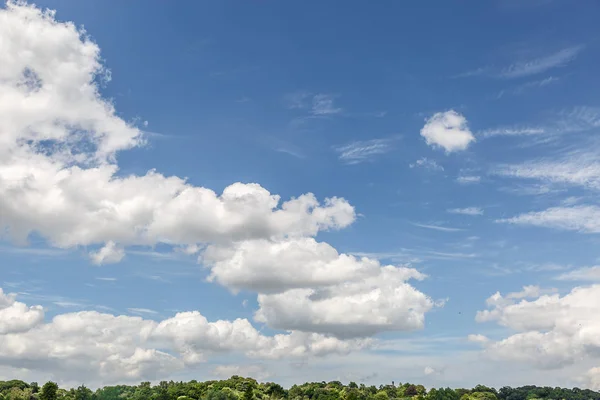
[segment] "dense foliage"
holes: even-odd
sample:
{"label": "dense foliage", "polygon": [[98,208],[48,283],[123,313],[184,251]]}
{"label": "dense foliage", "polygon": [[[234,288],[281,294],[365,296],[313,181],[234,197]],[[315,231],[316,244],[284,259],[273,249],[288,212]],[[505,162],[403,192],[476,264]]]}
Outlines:
{"label": "dense foliage", "polygon": [[516,388],[504,387],[499,390],[479,385],[471,389],[457,389],[445,388],[426,390],[424,386],[407,383],[395,385],[367,386],[350,382],[347,386],[338,381],[305,383],[301,385],[294,385],[288,390],[275,383],[259,383],[253,379],[234,376],[227,380],[199,382],[194,380],[186,383],[182,382],[164,381],[153,387],[148,381],[136,386],[119,385],[102,387],[94,392],[82,385],[68,390],[61,388],[54,382],[48,382],[41,387],[36,382],[29,384],[19,380],[0,381],[0,400],[281,400],[441,400],[532,400],[536,399],[551,400],[600,400],[600,393],[589,390],[528,386]]}

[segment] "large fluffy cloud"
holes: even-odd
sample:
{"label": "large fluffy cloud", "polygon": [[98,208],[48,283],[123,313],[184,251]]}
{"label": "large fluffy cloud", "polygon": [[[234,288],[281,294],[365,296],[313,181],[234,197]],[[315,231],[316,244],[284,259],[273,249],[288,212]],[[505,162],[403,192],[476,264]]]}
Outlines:
{"label": "large fluffy cloud", "polygon": [[439,112],[430,117],[426,122],[420,133],[425,139],[428,145],[442,147],[447,153],[458,151],[466,150],[472,141],[476,141],[468,126],[466,118],[462,115],[453,110],[443,112]]}
{"label": "large fluffy cloud", "polygon": [[[114,315],[92,311],[59,314],[49,322],[43,324],[43,314],[39,306],[27,308],[23,303],[16,302],[13,295],[6,295],[0,290],[0,353],[0,365],[37,370],[74,380],[96,379],[102,382],[136,381],[168,376],[179,369],[205,361],[206,357],[215,353],[237,351],[252,357],[271,358],[321,356],[332,354],[343,354],[369,346],[372,342],[366,339],[346,340],[314,333],[291,332],[272,336],[264,336],[245,319],[209,321],[197,311],[179,313],[172,317],[158,322],[125,315]],[[9,313],[3,312],[16,305],[15,309]]]}
{"label": "large fluffy cloud", "polygon": [[[517,332],[500,341],[478,340],[484,344],[488,354],[492,357],[532,363],[541,368],[559,368],[587,357],[600,357],[600,284],[586,287],[577,287],[563,297],[558,294],[543,294],[531,286],[528,294],[521,296],[503,296],[498,293],[488,299],[487,303],[490,308],[477,314],[478,322],[494,321]],[[524,297],[535,298],[529,301]]]}
{"label": "large fluffy cloud", "polygon": [[383,331],[396,330],[402,331],[423,328],[424,314],[433,307],[433,300],[406,282],[411,279],[423,280],[426,276],[410,267],[383,266],[376,260],[339,253],[328,244],[316,242],[312,237],[277,241],[264,240],[246,241],[230,246],[208,246],[202,259],[211,269],[210,278],[235,291],[245,289],[258,292],[259,309],[255,316],[257,321],[267,323],[271,328],[332,334],[338,337],[352,337],[369,336]]}
{"label": "large fluffy cloud", "polygon": [[15,301],[15,295],[11,294],[5,294],[2,288],[0,288],[0,335],[10,333],[17,333],[29,330],[43,320],[44,314],[43,308],[39,306],[27,307],[24,303]]}
{"label": "large fluffy cloud", "polygon": [[360,280],[380,274],[379,261],[366,258],[358,259],[353,256],[339,253],[330,244],[318,242],[311,237],[277,241],[261,240],[239,242],[231,246],[209,246],[203,254],[203,261],[211,267],[210,280],[214,280],[225,286],[234,290],[246,289],[263,293],[275,293],[295,288],[307,288],[331,285],[350,280]]}
{"label": "large fluffy cloud", "polygon": [[344,199],[330,198],[321,203],[310,193],[280,204],[280,198],[257,184],[234,183],[219,194],[209,189],[190,185],[179,177],[166,177],[152,170],[142,176],[120,176],[115,161],[116,152],[140,145],[142,140],[140,131],[117,116],[112,104],[102,99],[98,90],[98,78],[105,72],[99,58],[100,48],[71,23],[57,23],[52,12],[43,12],[32,6],[10,3],[0,12],[0,55],[3,67],[0,74],[0,207],[3,211],[0,217],[0,224],[14,240],[23,241],[33,232],[37,232],[59,247],[100,244],[106,247],[92,254],[95,263],[115,262],[123,257],[122,245],[152,245],[158,242],[181,244],[230,241],[277,236],[312,235],[323,229],[342,228],[352,223],[355,217],[354,209]]}
{"label": "large fluffy cloud", "polygon": [[278,294],[259,294],[258,301],[260,307],[255,316],[257,321],[264,322],[275,328],[326,333],[342,338],[368,336],[384,331],[394,330],[399,331],[419,329],[424,326],[424,314],[432,309],[434,303],[430,298],[405,282],[412,278],[421,279],[425,276],[411,268],[387,266],[381,268],[377,275],[354,281],[346,281],[322,288],[292,289]]}

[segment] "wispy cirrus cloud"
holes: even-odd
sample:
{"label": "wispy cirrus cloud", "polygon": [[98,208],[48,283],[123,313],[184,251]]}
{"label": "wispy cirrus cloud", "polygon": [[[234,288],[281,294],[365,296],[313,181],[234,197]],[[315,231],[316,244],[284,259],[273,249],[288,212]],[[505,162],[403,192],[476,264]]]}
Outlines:
{"label": "wispy cirrus cloud", "polygon": [[297,91],[295,92],[286,94],[284,97],[284,101],[288,109],[303,109],[308,107],[308,101],[311,96],[311,93],[306,91]]}
{"label": "wispy cirrus cloud", "polygon": [[463,185],[476,184],[480,183],[481,179],[481,177],[476,175],[461,175],[456,178],[456,180],[458,183]]}
{"label": "wispy cirrus cloud", "polygon": [[581,267],[559,275],[555,277],[556,280],[571,281],[594,282],[600,282],[600,266],[592,266],[590,267]]}
{"label": "wispy cirrus cloud", "polygon": [[423,157],[408,165],[411,168],[423,168],[435,171],[444,171],[444,167],[440,165],[434,160],[429,159],[425,157]]}
{"label": "wispy cirrus cloud", "polygon": [[439,225],[428,224],[416,223],[411,223],[412,225],[423,228],[445,232],[452,232],[463,231],[463,229],[457,228],[447,227]]}
{"label": "wispy cirrus cloud", "polygon": [[520,95],[524,93],[533,89],[545,87],[552,84],[556,83],[561,79],[551,76],[546,78],[538,80],[530,81],[516,86],[511,88],[501,90],[497,95],[495,99],[499,99],[507,95]]}
{"label": "wispy cirrus cloud", "polygon": [[454,214],[458,214],[474,216],[483,215],[484,213],[483,209],[478,207],[467,207],[465,208],[458,208],[448,209],[447,212]]}
{"label": "wispy cirrus cloud", "polygon": [[335,106],[334,102],[335,96],[328,94],[315,94],[312,99],[312,104],[311,113],[314,115],[330,115],[342,113],[343,109]]}
{"label": "wispy cirrus cloud", "polygon": [[341,162],[348,164],[356,164],[372,160],[376,156],[389,152],[392,148],[392,139],[371,139],[373,140],[360,141],[356,141],[340,146],[333,147],[338,154],[338,157]]}
{"label": "wispy cirrus cloud", "polygon": [[526,225],[587,233],[600,233],[600,207],[592,205],[582,205],[570,207],[552,207],[542,211],[524,213],[511,218],[501,219],[495,221],[497,222],[518,225]]}
{"label": "wispy cirrus cloud", "polygon": [[499,73],[499,77],[508,79],[524,77],[541,73],[551,69],[564,66],[576,58],[576,57],[584,48],[583,44],[562,49],[552,54],[527,61],[515,63],[505,68]]}
{"label": "wispy cirrus cloud", "polygon": [[517,136],[538,135],[546,133],[546,129],[539,127],[514,126],[512,127],[503,127],[485,130],[478,132],[478,135],[482,137],[487,138],[495,136]]}
{"label": "wispy cirrus cloud", "polygon": [[289,93],[284,96],[284,100],[288,109],[307,109],[314,116],[328,116],[342,113],[343,109],[335,105],[336,96],[332,94],[322,93],[313,93],[306,91],[296,91],[298,92]]}
{"label": "wispy cirrus cloud", "polygon": [[553,159],[549,158],[525,162],[524,163],[508,165],[501,165],[492,170],[493,174],[509,177],[541,181],[546,187],[549,185],[561,185],[580,186],[589,189],[600,190],[600,160],[595,152],[581,151],[574,151],[569,153],[558,159]]}
{"label": "wispy cirrus cloud", "polygon": [[575,59],[580,52],[584,50],[585,45],[574,45],[576,46],[567,47],[550,54],[532,59],[515,62],[507,66],[500,68],[492,66],[480,67],[473,70],[461,73],[454,76],[454,78],[465,78],[477,76],[483,76],[500,79],[513,79],[536,75],[555,68],[563,67]]}
{"label": "wispy cirrus cloud", "polygon": [[157,311],[145,308],[127,308],[128,311],[133,314],[140,315],[150,314],[154,315],[159,313]]}
{"label": "wispy cirrus cloud", "polygon": [[499,136],[522,137],[527,137],[532,139],[536,143],[545,143],[559,138],[563,135],[589,131],[600,127],[600,107],[584,106],[578,106],[557,111],[555,118],[541,124],[531,125],[526,125],[520,124],[516,125],[504,126],[488,129],[477,132],[477,136],[485,139]]}

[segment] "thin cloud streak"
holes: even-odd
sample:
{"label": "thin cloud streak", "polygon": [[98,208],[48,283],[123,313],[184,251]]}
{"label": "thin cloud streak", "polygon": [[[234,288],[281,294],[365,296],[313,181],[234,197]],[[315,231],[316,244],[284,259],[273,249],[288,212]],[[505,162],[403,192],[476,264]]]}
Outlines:
{"label": "thin cloud streak", "polygon": [[465,208],[458,208],[448,209],[447,212],[454,214],[460,214],[465,215],[476,216],[483,215],[484,213],[483,209],[482,209],[478,207],[467,207]]}
{"label": "thin cloud streak", "polygon": [[500,72],[499,77],[509,79],[524,77],[541,73],[553,68],[564,66],[576,58],[576,57],[584,48],[583,44],[563,49],[555,53],[548,56],[539,58],[525,62],[515,63]]}
{"label": "thin cloud streak", "polygon": [[482,67],[455,75],[451,78],[466,78],[480,76],[484,76],[499,79],[516,79],[539,74],[554,68],[564,67],[569,63],[574,60],[577,56],[585,47],[583,44],[570,47],[564,48],[552,54],[526,61],[516,62],[510,65],[500,69],[490,66]]}
{"label": "thin cloud streak", "polygon": [[412,225],[423,228],[428,229],[436,230],[446,232],[452,232],[463,231],[464,229],[457,228],[453,228],[435,225],[424,224],[418,223],[411,223]]}
{"label": "thin cloud streak", "polygon": [[376,156],[389,152],[392,148],[390,139],[372,139],[374,140],[359,141],[355,141],[345,145],[336,147],[334,149],[339,155],[338,157],[341,162],[348,164],[356,164],[372,160]]}

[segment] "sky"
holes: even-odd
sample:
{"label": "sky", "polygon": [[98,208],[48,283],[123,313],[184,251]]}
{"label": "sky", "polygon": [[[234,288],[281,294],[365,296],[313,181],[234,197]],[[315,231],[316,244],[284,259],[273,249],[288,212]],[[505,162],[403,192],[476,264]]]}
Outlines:
{"label": "sky", "polygon": [[233,1],[172,3],[159,1],[93,2],[46,0],[33,4],[8,2],[0,8],[0,359],[0,379],[54,380],[66,386],[225,378],[236,374],[284,384],[337,380],[373,384],[412,382],[431,387],[516,386],[529,384],[600,389],[600,203],[600,104],[598,2],[552,0],[320,2]]}

